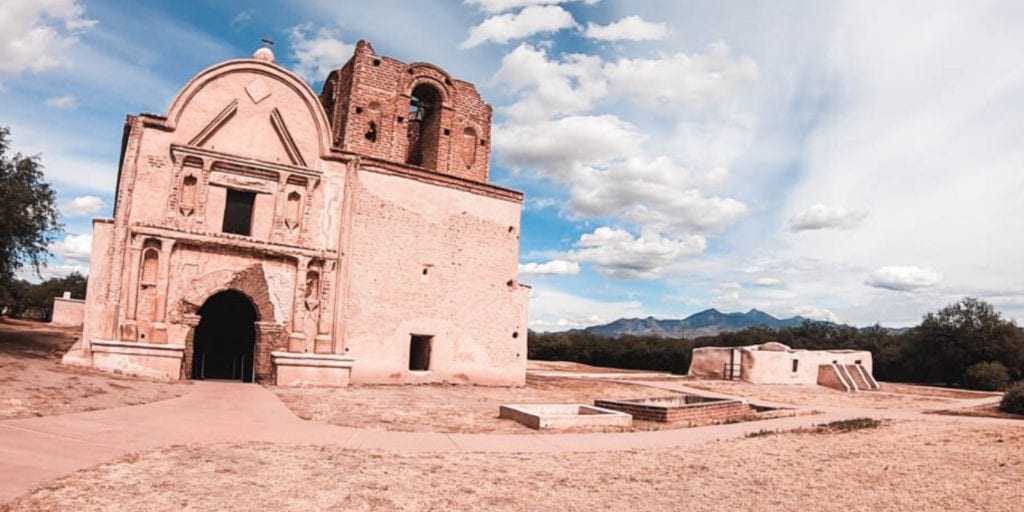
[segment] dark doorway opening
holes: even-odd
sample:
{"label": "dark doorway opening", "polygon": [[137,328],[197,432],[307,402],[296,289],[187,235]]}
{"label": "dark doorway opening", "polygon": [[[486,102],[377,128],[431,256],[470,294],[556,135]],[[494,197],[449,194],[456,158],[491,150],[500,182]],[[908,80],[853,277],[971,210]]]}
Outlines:
{"label": "dark doorway opening", "polygon": [[237,380],[244,382],[253,382],[254,368],[255,330],[254,323],[257,319],[257,313],[250,300],[244,294],[231,290],[214,294],[205,302],[198,312],[201,317],[193,338],[192,379],[214,379]]}
{"label": "dark doorway opening", "polygon": [[225,211],[222,229],[223,232],[237,234],[247,236],[251,235],[251,225],[253,208],[256,194],[252,192],[241,191],[228,188],[226,196]]}
{"label": "dark doorway opening", "polygon": [[409,369],[412,371],[429,371],[430,367],[430,362],[431,348],[433,336],[425,335],[415,335],[411,335],[410,348]]}

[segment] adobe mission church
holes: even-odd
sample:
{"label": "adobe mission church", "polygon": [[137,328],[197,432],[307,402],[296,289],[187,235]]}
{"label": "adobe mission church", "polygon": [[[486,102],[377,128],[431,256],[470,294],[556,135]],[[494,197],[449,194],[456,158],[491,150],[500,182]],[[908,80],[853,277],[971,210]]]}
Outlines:
{"label": "adobe mission church", "polygon": [[123,136],[113,219],[95,219],[83,335],[64,361],[132,375],[174,379],[230,379],[290,385],[342,386],[352,383],[468,383],[488,385],[522,385],[525,380],[528,288],[516,280],[522,193],[488,184],[491,110],[473,86],[428,63],[407,64],[379,55],[363,40],[345,65],[329,74],[318,98],[298,76],[275,64],[271,49],[261,48],[249,59],[226,61],[202,71],[184,86],[164,117],[147,114],[128,116]]}

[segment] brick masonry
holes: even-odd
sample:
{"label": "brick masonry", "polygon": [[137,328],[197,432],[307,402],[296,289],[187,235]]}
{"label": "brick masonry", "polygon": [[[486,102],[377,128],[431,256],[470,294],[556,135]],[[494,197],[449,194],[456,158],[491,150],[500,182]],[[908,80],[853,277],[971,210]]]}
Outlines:
{"label": "brick masonry", "polygon": [[744,419],[752,413],[750,406],[742,400],[709,400],[681,405],[651,405],[629,401],[609,400],[595,400],[595,406],[619,411],[631,414],[635,420],[669,423],[687,422],[700,424]]}

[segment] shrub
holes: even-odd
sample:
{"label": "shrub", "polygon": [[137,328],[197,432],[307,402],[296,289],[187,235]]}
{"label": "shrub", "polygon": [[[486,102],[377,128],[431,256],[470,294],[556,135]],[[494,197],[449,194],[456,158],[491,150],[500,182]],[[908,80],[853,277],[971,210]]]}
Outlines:
{"label": "shrub", "polygon": [[850,419],[833,421],[827,424],[818,425],[815,432],[822,433],[836,433],[849,432],[859,430],[876,428],[882,425],[882,421],[872,418],[863,417]]}
{"label": "shrub", "polygon": [[1005,389],[1009,383],[1010,379],[1008,370],[1002,363],[995,361],[981,362],[968,366],[964,373],[963,382],[966,387],[973,389],[989,391],[997,391]]}
{"label": "shrub", "polygon": [[1020,381],[1009,387],[1002,399],[1000,405],[1000,410],[1004,412],[1016,414],[1024,414],[1024,381]]}

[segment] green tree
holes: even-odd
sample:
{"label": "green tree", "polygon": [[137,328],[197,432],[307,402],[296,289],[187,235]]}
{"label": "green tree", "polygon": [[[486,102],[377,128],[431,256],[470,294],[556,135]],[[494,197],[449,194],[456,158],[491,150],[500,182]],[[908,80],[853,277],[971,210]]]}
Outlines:
{"label": "green tree", "polygon": [[1007,368],[1012,379],[1019,379],[1024,368],[1024,334],[1013,321],[1005,320],[989,303],[969,297],[935,312],[926,314],[921,324],[913,331],[916,342],[910,355],[922,365],[922,379],[933,382],[962,385],[965,371],[969,366],[986,361],[997,361]]}
{"label": "green tree", "polygon": [[49,255],[48,246],[61,228],[54,190],[44,180],[40,156],[24,156],[19,153],[10,155],[9,127],[0,127],[0,202],[4,213],[0,217],[0,289],[10,289],[18,270],[27,265],[32,266],[37,274]]}

